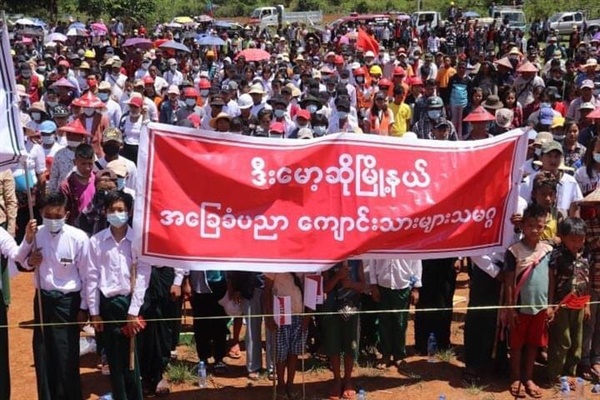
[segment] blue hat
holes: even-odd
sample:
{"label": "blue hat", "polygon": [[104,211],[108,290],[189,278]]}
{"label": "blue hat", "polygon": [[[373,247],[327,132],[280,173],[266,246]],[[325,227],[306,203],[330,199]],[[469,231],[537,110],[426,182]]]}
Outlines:
{"label": "blue hat", "polygon": [[53,121],[47,120],[43,122],[42,122],[40,126],[39,131],[42,133],[53,133],[57,130],[57,126]]}
{"label": "blue hat", "polygon": [[553,123],[554,117],[554,112],[551,107],[541,107],[539,113],[539,122],[543,125],[550,125]]}

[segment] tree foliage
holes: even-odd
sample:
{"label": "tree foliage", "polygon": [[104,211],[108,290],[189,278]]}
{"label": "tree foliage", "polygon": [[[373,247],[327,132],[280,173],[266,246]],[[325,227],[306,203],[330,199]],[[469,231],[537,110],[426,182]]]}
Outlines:
{"label": "tree foliage", "polygon": [[153,15],[156,8],[156,0],[79,0],[78,10],[93,17],[99,17],[103,15],[107,15],[111,17],[134,18],[140,21],[144,21]]}

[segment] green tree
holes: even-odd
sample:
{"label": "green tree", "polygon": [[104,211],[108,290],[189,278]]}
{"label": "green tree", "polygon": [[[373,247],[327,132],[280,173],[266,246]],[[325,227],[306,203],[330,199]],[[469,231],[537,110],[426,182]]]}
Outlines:
{"label": "green tree", "polygon": [[156,1],[152,0],[79,0],[79,11],[98,18],[100,15],[107,14],[112,17],[130,17],[140,21],[145,21],[151,19],[156,9]]}

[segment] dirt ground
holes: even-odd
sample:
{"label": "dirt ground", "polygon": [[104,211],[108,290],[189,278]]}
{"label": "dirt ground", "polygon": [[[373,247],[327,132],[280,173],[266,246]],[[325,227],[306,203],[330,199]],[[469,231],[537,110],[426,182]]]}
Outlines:
{"label": "dirt ground", "polygon": [[[463,326],[464,311],[456,312],[452,329],[452,340],[456,357],[449,356],[449,360],[431,364],[424,357],[410,356],[401,374],[395,369],[380,371],[368,366],[358,368],[354,382],[357,388],[365,388],[368,400],[416,399],[425,400],[438,398],[443,393],[447,400],[478,399],[484,400],[503,399],[512,399],[506,389],[509,383],[507,379],[498,377],[479,386],[469,386],[464,384],[461,378],[463,364],[462,360]],[[19,325],[31,321],[33,314],[33,299],[32,276],[21,274],[12,280],[12,304],[9,310],[10,338],[10,358],[13,400],[30,400],[36,398],[36,387],[31,344],[33,330],[19,327]],[[209,376],[209,388],[201,389],[191,383],[173,386],[173,393],[167,398],[175,400],[233,400],[237,399],[256,400],[273,399],[272,383],[265,378],[250,386],[246,377],[245,362],[243,358],[238,360],[225,360],[230,366],[227,376],[217,378]],[[315,364],[314,360],[305,360],[305,372],[299,371],[296,377],[297,389],[301,400],[304,387],[304,398],[309,400],[326,399],[331,375],[325,364]],[[102,375],[96,367],[97,358],[94,354],[81,357],[81,371],[84,399],[94,399],[110,390],[109,378]],[[457,307],[465,307],[468,296],[468,276],[463,273],[459,278],[455,301]],[[198,360],[189,346],[179,346],[179,359],[192,365]],[[407,334],[408,345],[414,343],[412,321]],[[558,398],[554,390],[547,389],[543,399]],[[536,371],[540,379],[545,371],[539,366]],[[586,384],[586,393],[590,396],[591,385]]]}

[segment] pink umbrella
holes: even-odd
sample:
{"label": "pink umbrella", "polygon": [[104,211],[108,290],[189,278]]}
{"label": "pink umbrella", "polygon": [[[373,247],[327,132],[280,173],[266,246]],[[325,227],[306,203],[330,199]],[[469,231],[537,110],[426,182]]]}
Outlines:
{"label": "pink umbrella", "polygon": [[102,23],[94,23],[90,26],[93,31],[107,33],[108,31],[107,27]]}
{"label": "pink umbrella", "polygon": [[17,42],[20,43],[28,45],[26,44],[32,44],[32,38],[28,37],[23,37],[21,41]]}
{"label": "pink umbrella", "polygon": [[242,56],[244,57],[246,61],[261,61],[270,59],[271,55],[267,51],[260,49],[254,48],[250,48],[240,52],[236,57],[236,59]]}
{"label": "pink umbrella", "polygon": [[340,36],[339,43],[340,45],[347,44],[349,44],[349,40],[347,36],[342,36],[341,38]]}

